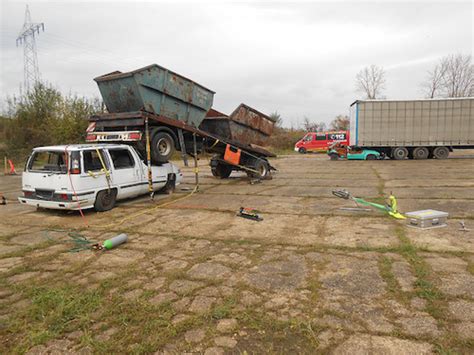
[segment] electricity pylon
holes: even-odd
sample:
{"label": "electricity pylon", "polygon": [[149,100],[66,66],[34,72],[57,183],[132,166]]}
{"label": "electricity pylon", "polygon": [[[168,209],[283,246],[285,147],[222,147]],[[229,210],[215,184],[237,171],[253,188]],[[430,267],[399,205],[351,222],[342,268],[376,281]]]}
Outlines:
{"label": "electricity pylon", "polygon": [[24,24],[21,31],[16,40],[16,45],[23,44],[24,50],[24,80],[23,87],[28,92],[40,78],[36,48],[36,39],[35,34],[39,35],[41,28],[44,32],[44,23],[32,23],[28,5],[26,5],[25,18]]}

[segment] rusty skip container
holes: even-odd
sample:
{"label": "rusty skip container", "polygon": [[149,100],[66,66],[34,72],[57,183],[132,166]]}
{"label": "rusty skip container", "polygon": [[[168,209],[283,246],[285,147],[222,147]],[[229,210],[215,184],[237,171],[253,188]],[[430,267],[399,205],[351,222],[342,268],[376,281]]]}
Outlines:
{"label": "rusty skip container", "polygon": [[103,75],[94,79],[97,83],[102,97],[109,113],[129,112],[143,110],[173,119],[183,121],[190,125],[198,127],[211,107],[213,102],[214,92],[195,82],[156,64],[154,64],[143,68],[124,73],[118,71]]}
{"label": "rusty skip container", "polygon": [[240,104],[229,116],[212,109],[208,113],[205,118],[200,127],[203,130],[221,137],[246,144],[265,145],[273,132],[275,121],[268,116],[244,104]]}

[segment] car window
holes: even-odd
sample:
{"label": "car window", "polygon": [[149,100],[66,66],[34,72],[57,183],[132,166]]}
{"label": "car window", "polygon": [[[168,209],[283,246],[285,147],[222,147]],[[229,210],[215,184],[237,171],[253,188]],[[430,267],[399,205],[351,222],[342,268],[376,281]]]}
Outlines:
{"label": "car window", "polygon": [[306,141],[311,141],[313,137],[313,135],[311,134],[307,134],[309,135],[305,136],[303,140]]}
{"label": "car window", "polygon": [[33,155],[29,163],[28,168],[29,171],[54,172],[57,173],[67,173],[64,152],[60,151],[36,151]]}
{"label": "car window", "polygon": [[110,155],[115,169],[121,169],[134,167],[135,163],[133,158],[130,153],[129,150],[125,149],[110,149],[109,152]]}
{"label": "car window", "polygon": [[316,136],[316,140],[318,141],[322,141],[326,140],[326,134],[324,133],[317,133]]}
{"label": "car window", "polygon": [[102,159],[102,162],[99,156],[99,155],[96,150],[85,150],[87,151],[83,151],[84,171],[86,172],[91,171],[99,171],[103,168],[102,163],[106,164],[105,165],[106,169],[109,169],[108,163],[102,150],[99,150]]}

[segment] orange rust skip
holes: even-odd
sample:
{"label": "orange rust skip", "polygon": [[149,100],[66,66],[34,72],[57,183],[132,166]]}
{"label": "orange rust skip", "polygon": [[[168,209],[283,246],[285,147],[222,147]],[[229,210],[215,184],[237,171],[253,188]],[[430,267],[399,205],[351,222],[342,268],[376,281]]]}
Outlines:
{"label": "orange rust skip", "polygon": [[241,153],[241,149],[236,148],[232,147],[228,144],[227,143],[224,156],[224,160],[229,163],[235,165],[239,165],[240,161]]}

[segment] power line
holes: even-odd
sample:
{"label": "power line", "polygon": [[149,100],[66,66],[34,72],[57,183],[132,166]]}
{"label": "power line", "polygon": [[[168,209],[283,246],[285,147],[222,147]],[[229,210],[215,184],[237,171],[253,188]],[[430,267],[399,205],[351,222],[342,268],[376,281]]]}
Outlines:
{"label": "power line", "polygon": [[24,79],[23,86],[26,91],[30,90],[40,78],[36,47],[36,35],[39,35],[41,28],[44,32],[44,23],[34,23],[31,21],[31,17],[28,5],[26,5],[25,18],[22,29],[16,40],[17,45],[23,45],[24,51]]}

